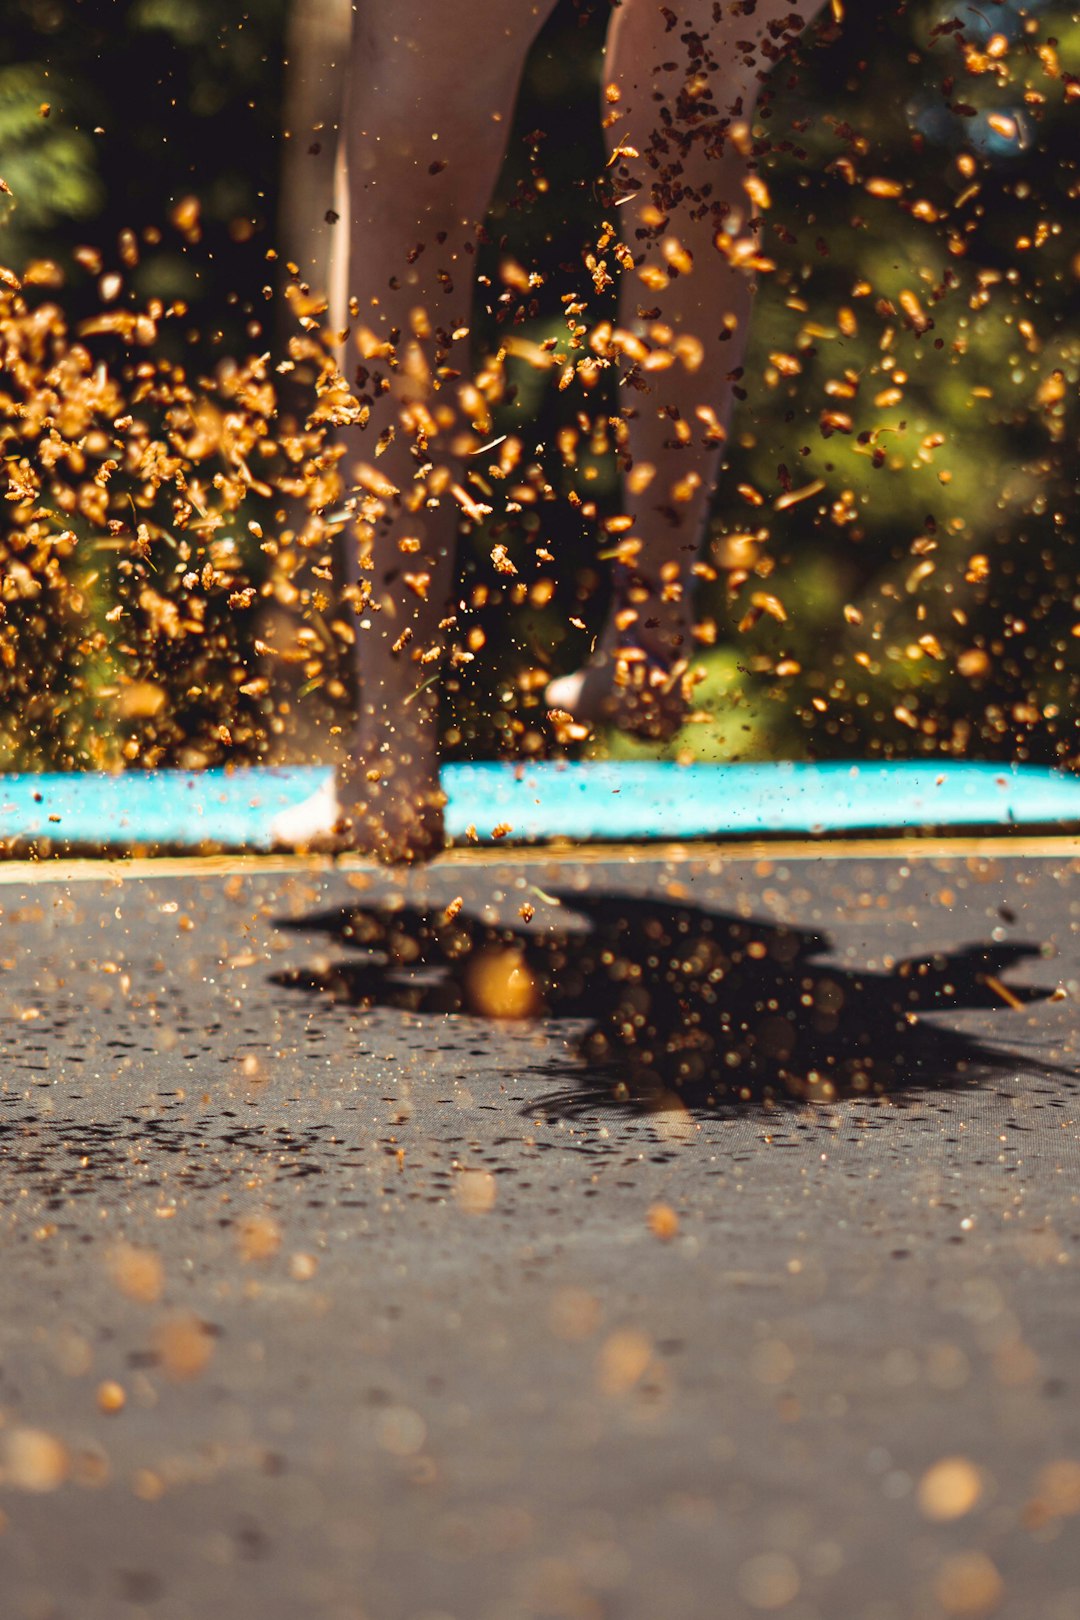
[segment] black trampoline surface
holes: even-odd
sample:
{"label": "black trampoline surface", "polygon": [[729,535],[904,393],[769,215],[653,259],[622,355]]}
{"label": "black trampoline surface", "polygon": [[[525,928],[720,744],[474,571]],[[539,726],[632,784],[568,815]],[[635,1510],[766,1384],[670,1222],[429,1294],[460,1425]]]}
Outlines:
{"label": "black trampoline surface", "polygon": [[541,856],[445,862],[408,878],[291,862],[0,869],[0,1613],[4,1620],[305,1620],[749,1620],[935,1620],[943,1615],[1075,1620],[1080,1614],[1080,1031],[1080,861],[1063,842],[1039,856],[1004,841],[981,849]]}

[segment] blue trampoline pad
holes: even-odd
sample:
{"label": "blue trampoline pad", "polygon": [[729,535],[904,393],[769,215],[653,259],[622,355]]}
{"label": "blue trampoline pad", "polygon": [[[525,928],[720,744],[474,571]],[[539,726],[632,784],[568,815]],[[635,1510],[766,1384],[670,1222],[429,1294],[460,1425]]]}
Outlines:
{"label": "blue trampoline pad", "polygon": [[[867,831],[894,832],[927,828],[1080,827],[1080,779],[1047,768],[971,763],[779,763],[681,766],[662,762],[544,762],[526,765],[487,762],[444,765],[448,835],[454,841],[671,840]],[[135,847],[269,850],[301,845],[334,822],[333,771],[325,765],[178,771],[0,776],[0,840],[10,852],[42,841],[109,851]]]}

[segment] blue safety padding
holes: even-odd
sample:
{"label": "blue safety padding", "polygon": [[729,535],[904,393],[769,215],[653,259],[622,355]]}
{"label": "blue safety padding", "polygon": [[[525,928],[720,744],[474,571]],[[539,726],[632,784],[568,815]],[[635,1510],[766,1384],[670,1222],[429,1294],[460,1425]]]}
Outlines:
{"label": "blue safety padding", "polygon": [[[1080,826],[1080,779],[1047,768],[970,763],[779,763],[683,766],[657,762],[544,762],[536,764],[470,763],[443,766],[449,837],[462,841],[471,827],[481,842],[489,842],[496,828],[509,826],[508,843],[556,838],[612,840],[717,838],[726,836],[904,830],[923,827],[968,828]],[[178,771],[0,776],[0,839],[10,848],[45,838],[70,846],[95,849],[220,847],[265,850],[283,842],[274,832],[280,813],[326,791],[332,772],[324,766]]]}

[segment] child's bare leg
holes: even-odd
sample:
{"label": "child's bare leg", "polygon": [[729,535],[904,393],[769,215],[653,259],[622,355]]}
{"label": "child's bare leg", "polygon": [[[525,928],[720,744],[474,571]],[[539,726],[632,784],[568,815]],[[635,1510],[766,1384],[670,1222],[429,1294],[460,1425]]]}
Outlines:
{"label": "child's bare leg", "polygon": [[448,486],[449,442],[459,430],[454,373],[469,378],[468,324],[474,281],[474,245],[498,175],[524,58],[553,0],[361,0],[354,25],[342,143],[340,210],[347,227],[347,259],[335,272],[334,318],[351,329],[344,362],[347,379],[372,411],[364,430],[348,430],[345,478],[366,487],[366,512],[347,540],[356,548],[357,576],[371,585],[370,603],[356,616],[361,715],[351,764],[339,777],[339,800],[350,843],[392,860],[424,859],[442,844],[442,798],[438,789],[436,719],[440,648],[448,633],[458,503]]}
{"label": "child's bare leg", "polygon": [[[821,0],[807,0],[795,14],[785,0],[760,0],[750,15],[732,16],[733,7],[702,0],[625,0],[611,23],[604,77],[619,92],[608,145],[637,151],[617,158],[614,174],[637,199],[620,208],[621,233],[641,263],[621,278],[620,323],[656,350],[674,350],[677,359],[668,369],[642,372],[645,391],[627,394],[628,448],[633,464],[624,499],[643,544],[633,568],[617,564],[613,610],[599,656],[587,669],[549,686],[548,700],[589,720],[608,717],[625,729],[662,736],[676,729],[686,710],[678,674],[682,661],[692,657],[690,585],[714,490],[733,402],[733,373],[742,365],[753,298],[753,275],[736,263],[753,241],[752,167],[742,136],[771,65],[820,8]],[[733,260],[715,246],[717,233],[738,244]],[[647,657],[618,669],[620,647]]]}

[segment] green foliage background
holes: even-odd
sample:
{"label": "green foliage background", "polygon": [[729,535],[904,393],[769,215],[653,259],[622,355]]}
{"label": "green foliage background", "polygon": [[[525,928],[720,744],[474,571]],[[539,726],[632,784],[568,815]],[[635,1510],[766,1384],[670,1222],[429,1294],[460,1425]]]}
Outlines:
{"label": "green foliage background", "polygon": [[[765,277],[714,529],[721,559],[725,534],[768,527],[756,575],[730,601],[722,577],[702,598],[718,630],[699,697],[710,718],[688,727],[673,748],[703,758],[945,753],[1071,761],[1080,754],[1076,723],[1080,596],[1074,527],[1080,326],[1077,316],[1075,74],[1080,73],[1080,24],[1065,7],[951,6],[944,0],[852,8],[838,30],[828,20],[774,78],[756,120],[772,205],[765,242],[778,269]],[[96,305],[95,282],[74,255],[89,243],[115,268],[121,230],[162,236],[125,275],[129,299],[186,299],[191,322],[175,343],[194,371],[269,341],[265,287],[279,185],[285,0],[254,0],[241,16],[199,0],[19,0],[0,44],[0,170],[15,199],[0,198],[0,262],[46,255],[65,264],[72,317]],[[544,271],[545,284],[519,331],[537,340],[565,333],[561,296],[588,286],[582,260],[605,214],[596,94],[606,5],[563,0],[532,56],[482,269],[490,275],[505,251]],[[564,498],[541,512],[546,541],[559,560],[559,592],[544,609],[511,605],[488,560],[491,533],[471,537],[464,549],[467,578],[489,584],[485,653],[447,699],[452,753],[516,752],[541,746],[540,689],[516,678],[523,668],[576,664],[604,610],[602,543]],[[557,490],[615,502],[613,466],[564,467],[556,435],[584,403],[523,368],[495,431],[526,430]],[[961,39],[983,44],[993,29],[1012,34],[1006,81],[965,71]],[[846,375],[858,380],[851,431],[822,434],[821,413],[839,404],[827,388]],[[751,593],[765,585],[788,614],[739,630]],[[8,766],[51,756],[8,715]],[[188,196],[199,201],[198,241],[170,226],[169,212]],[[783,513],[773,506],[786,487],[822,479],[823,492]],[[986,115],[1021,118],[1023,140],[996,138]],[[481,297],[476,330],[494,346],[501,328]],[[492,521],[522,561],[527,539],[497,514]],[[890,385],[889,363],[908,377],[895,403],[876,403]],[[933,325],[920,333],[901,300],[912,293]],[[774,356],[795,357],[797,376],[778,370]],[[749,506],[737,486],[752,486],[765,504]]]}
{"label": "green foliage background", "polygon": [[[134,300],[155,296],[187,299],[193,314],[191,350],[202,360],[218,349],[248,345],[241,318],[256,302],[275,211],[281,143],[282,45],[287,0],[261,0],[239,15],[207,0],[21,0],[8,6],[0,46],[0,171],[11,190],[0,235],[0,257],[16,268],[30,256],[49,256],[74,271],[72,252],[78,245],[97,245],[107,266],[116,267],[119,231],[163,231],[164,240],[127,278]],[[201,204],[201,242],[189,245],[169,224],[169,209],[189,195]],[[82,277],[82,303],[96,305],[91,278]],[[81,298],[77,270],[70,285],[76,313]]]}

